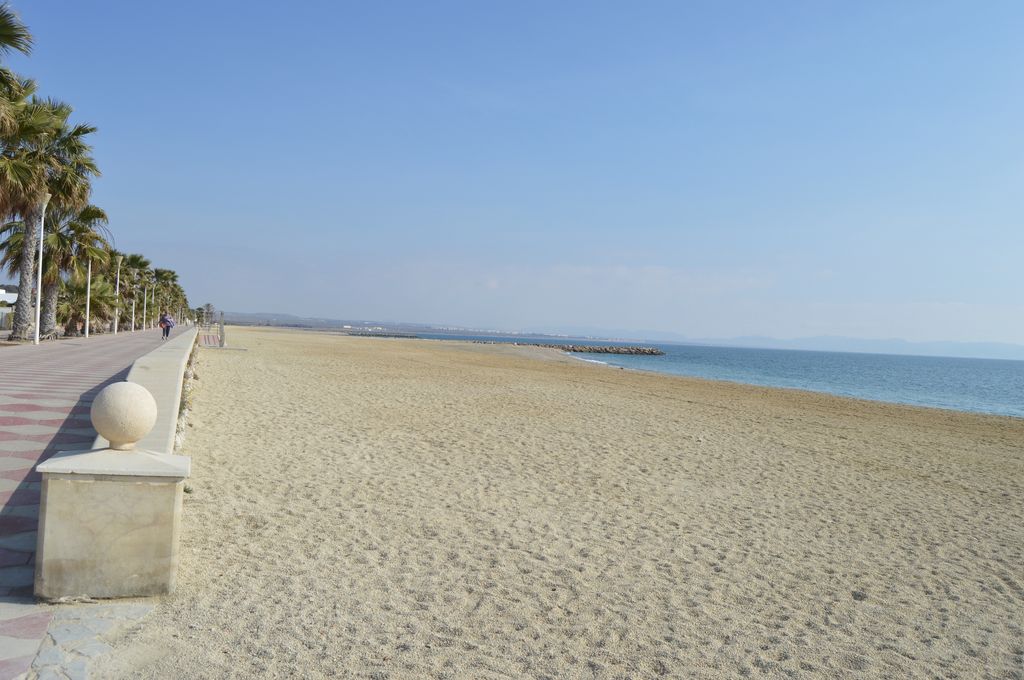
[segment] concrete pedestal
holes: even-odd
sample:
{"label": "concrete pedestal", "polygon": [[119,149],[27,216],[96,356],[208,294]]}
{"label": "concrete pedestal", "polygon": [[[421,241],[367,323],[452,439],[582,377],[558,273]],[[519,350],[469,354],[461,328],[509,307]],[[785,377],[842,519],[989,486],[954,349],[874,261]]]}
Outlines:
{"label": "concrete pedestal", "polygon": [[36,467],[43,477],[35,574],[35,595],[48,599],[84,595],[100,598],[146,596],[170,593],[175,586],[184,480],[189,475],[190,459],[182,456],[142,451],[120,451],[103,449],[87,452],[61,453]]}

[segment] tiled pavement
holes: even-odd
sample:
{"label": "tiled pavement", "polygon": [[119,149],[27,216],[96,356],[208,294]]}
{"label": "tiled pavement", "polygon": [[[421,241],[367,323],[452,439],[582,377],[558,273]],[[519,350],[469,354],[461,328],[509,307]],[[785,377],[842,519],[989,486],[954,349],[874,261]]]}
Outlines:
{"label": "tiled pavement", "polygon": [[125,378],[134,360],[160,346],[160,329],[43,343],[38,346],[26,345],[0,348],[0,680],[14,679],[27,671],[42,641],[53,614],[47,609],[33,604],[32,591],[40,490],[39,476],[32,468],[59,450],[89,448],[96,436],[89,419],[90,404],[97,392],[107,385]]}

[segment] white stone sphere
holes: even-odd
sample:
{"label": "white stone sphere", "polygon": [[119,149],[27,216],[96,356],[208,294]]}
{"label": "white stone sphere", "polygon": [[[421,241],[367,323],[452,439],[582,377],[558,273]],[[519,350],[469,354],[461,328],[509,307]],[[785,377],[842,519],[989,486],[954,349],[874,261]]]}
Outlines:
{"label": "white stone sphere", "polygon": [[119,382],[107,386],[96,396],[92,404],[90,415],[94,429],[110,442],[110,448],[117,450],[131,450],[135,444],[150,432],[156,422],[157,412],[157,405],[151,393],[145,388],[135,383],[127,382]]}

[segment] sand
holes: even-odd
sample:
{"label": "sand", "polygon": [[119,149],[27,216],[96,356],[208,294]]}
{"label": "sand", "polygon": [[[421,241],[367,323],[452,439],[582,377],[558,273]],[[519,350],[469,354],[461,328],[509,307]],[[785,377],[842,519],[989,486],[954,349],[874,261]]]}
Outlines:
{"label": "sand", "polygon": [[417,340],[351,338],[304,332],[231,329],[230,340],[249,351],[202,350],[193,425],[182,452],[193,457],[192,493],[186,496],[178,589],[94,667],[93,678],[341,678],[966,677],[1021,678],[1024,668],[1024,420],[972,415],[618,370],[573,360],[554,351]]}

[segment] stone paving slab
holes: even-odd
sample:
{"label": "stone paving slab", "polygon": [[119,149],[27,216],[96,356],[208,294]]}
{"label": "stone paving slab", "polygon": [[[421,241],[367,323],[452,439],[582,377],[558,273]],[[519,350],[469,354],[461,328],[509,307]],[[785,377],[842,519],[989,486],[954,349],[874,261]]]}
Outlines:
{"label": "stone paving slab", "polygon": [[12,588],[32,585],[34,577],[34,566],[12,566],[0,568],[0,587],[7,587]]}
{"label": "stone paving slab", "polygon": [[14,534],[0,537],[0,548],[28,553],[32,553],[35,549],[37,538],[37,533],[34,529],[33,531]]}
{"label": "stone paving slab", "polygon": [[40,446],[40,442],[23,440],[7,440],[0,449],[0,456],[9,455],[14,452],[25,451],[31,451],[41,453],[45,450],[46,446]]}
{"label": "stone paving slab", "polygon": [[34,600],[30,599],[24,599],[20,600],[12,599],[8,601],[0,602],[0,623],[21,617],[32,614],[36,611],[36,604]]}
{"label": "stone paving slab", "polygon": [[38,494],[29,489],[19,489],[14,491],[0,492],[0,503],[4,503],[4,507],[8,507],[24,505],[28,505],[34,503],[38,506]]}
{"label": "stone paving slab", "polygon": [[6,516],[37,517],[39,516],[39,507],[12,505],[7,505],[0,507],[0,516]]}
{"label": "stone paving slab", "polygon": [[127,627],[138,624],[153,608],[152,604],[140,602],[122,603],[96,603],[55,606],[52,611],[53,620],[26,676],[28,680],[87,678],[89,660],[112,650],[107,640]]}
{"label": "stone paving slab", "polygon": [[45,612],[36,612],[0,621],[0,635],[4,636],[23,637],[27,635],[34,637],[41,636],[47,629],[51,616]]}

